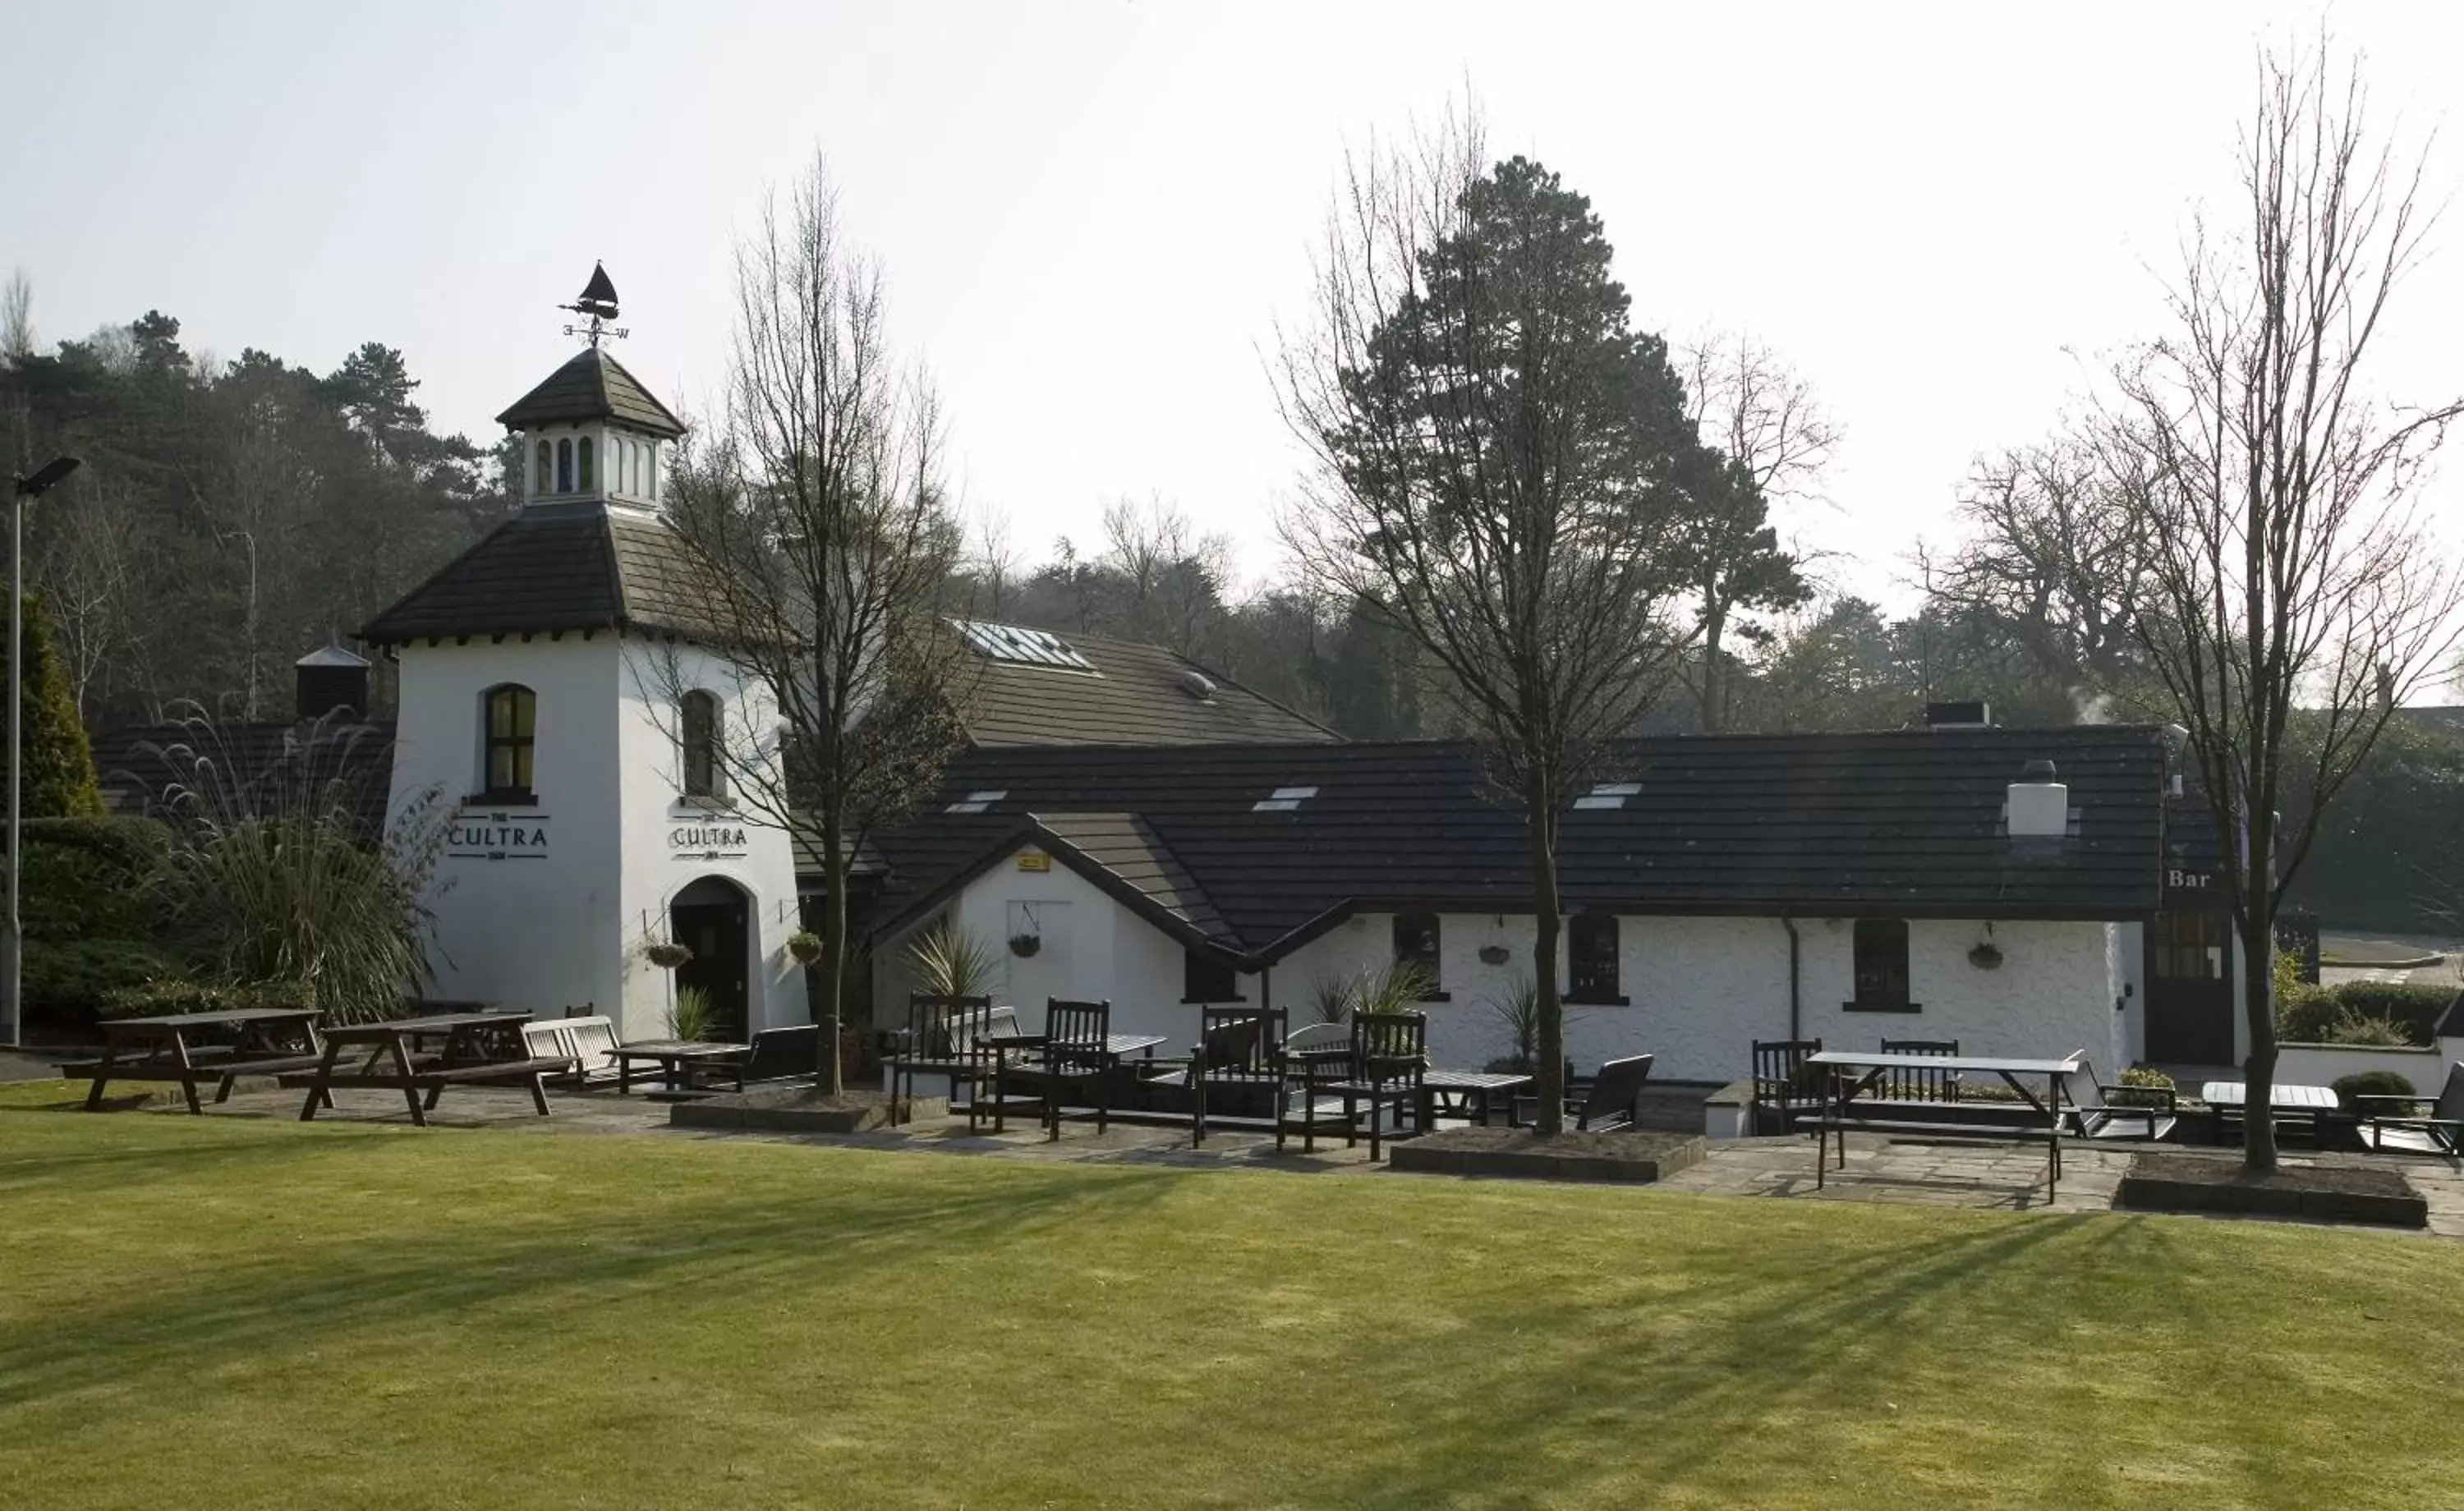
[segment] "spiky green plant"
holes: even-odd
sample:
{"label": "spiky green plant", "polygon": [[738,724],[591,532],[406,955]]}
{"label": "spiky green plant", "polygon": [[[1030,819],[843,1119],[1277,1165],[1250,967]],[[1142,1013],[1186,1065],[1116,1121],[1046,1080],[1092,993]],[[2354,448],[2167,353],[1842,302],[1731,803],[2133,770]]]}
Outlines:
{"label": "spiky green plant", "polygon": [[[1484,998],[1482,1004],[1507,1031],[1511,1060],[1516,1070],[1529,1073],[1537,1062],[1540,1020],[1539,996],[1536,981],[1528,974],[1518,977],[1501,997]],[[1580,1020],[1580,1015],[1563,1010],[1562,1023],[1568,1027]]]}
{"label": "spiky green plant", "polygon": [[707,990],[697,986],[683,986],[676,989],[674,1004],[668,1013],[668,1027],[671,1038],[680,1040],[697,1042],[715,1040],[720,1025],[715,1006]]}
{"label": "spiky green plant", "polygon": [[1322,974],[1312,979],[1308,988],[1307,1000],[1317,1020],[1326,1023],[1341,1023],[1353,1010],[1357,991],[1356,977],[1343,974]]}
{"label": "spiky green plant", "polygon": [[1418,962],[1397,958],[1362,974],[1353,984],[1353,1007],[1356,1012],[1376,1014],[1411,1011],[1429,999],[1437,989],[1436,979]]}
{"label": "spiky green plant", "polygon": [[383,1018],[429,984],[434,919],[427,898],[453,817],[440,788],[414,795],[383,832],[371,832],[360,801],[375,763],[361,755],[361,742],[378,732],[328,715],[290,734],[278,752],[255,756],[198,708],[181,717],[182,738],[148,750],[168,776],[156,796],[174,834],[159,884],[168,926],[202,975],[223,982],[297,982],[335,1022]]}
{"label": "spiky green plant", "polygon": [[948,996],[988,996],[1002,969],[1001,957],[979,937],[945,915],[909,947],[908,957],[917,989],[928,994]]}

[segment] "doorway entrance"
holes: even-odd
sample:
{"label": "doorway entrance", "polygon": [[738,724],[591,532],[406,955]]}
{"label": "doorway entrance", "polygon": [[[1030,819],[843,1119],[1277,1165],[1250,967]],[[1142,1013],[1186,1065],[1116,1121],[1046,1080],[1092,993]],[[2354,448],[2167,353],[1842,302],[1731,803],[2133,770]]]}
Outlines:
{"label": "doorway entrance", "polygon": [[2220,1066],[2235,1062],[2234,1005],[2229,965],[2230,923],[2225,912],[2208,909],[2179,909],[2156,912],[2147,930],[2149,992],[2146,1016],[2145,1059],[2160,1063]]}
{"label": "doorway entrance", "polygon": [[677,893],[671,907],[671,937],[692,951],[692,957],[673,972],[676,990],[696,988],[707,996],[714,1011],[718,1038],[740,1042],[747,1040],[749,1024],[750,899],[740,887],[720,877],[698,878]]}

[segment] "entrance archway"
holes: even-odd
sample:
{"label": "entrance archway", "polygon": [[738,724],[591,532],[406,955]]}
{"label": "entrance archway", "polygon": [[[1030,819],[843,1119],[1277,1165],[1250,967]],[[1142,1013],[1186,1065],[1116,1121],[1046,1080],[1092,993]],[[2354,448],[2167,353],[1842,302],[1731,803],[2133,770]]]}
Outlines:
{"label": "entrance archway", "polygon": [[671,905],[671,937],[689,948],[693,956],[673,973],[677,989],[699,988],[712,1003],[720,1038],[743,1042],[749,1035],[751,897],[739,887],[723,877],[705,875],[677,891]]}

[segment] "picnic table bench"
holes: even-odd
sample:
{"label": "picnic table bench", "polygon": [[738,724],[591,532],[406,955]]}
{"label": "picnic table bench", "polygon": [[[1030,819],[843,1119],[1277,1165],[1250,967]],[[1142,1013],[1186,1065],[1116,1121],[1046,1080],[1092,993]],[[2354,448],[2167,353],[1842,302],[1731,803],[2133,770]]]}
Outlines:
{"label": "picnic table bench", "polygon": [[652,1073],[634,1069],[636,1062],[652,1062],[664,1090],[672,1094],[693,1090],[695,1073],[705,1068],[733,1077],[735,1090],[742,1092],[752,1045],[746,1043],[695,1040],[649,1040],[619,1044],[605,1052],[619,1063],[618,1090],[627,1095],[636,1076]]}
{"label": "picnic table bench", "polygon": [[314,1066],[319,1059],[314,1009],[265,1008],[155,1016],[103,1020],[104,1050],[98,1060],[62,1065],[63,1077],[93,1081],[84,1106],[89,1111],[101,1108],[108,1084],[114,1081],[176,1082],[181,1085],[190,1113],[202,1115],[197,1084],[209,1080],[219,1082],[214,1103],[226,1103],[240,1076],[282,1074]]}
{"label": "picnic table bench", "polygon": [[[1819,1110],[1795,1118],[1796,1128],[1815,1131],[1817,1150],[1817,1189],[1823,1188],[1833,1135],[1837,1135],[1840,1169],[1846,1168],[1846,1132],[1859,1131],[2045,1143],[2049,1150],[2048,1192],[2057,1183],[2061,1162],[2063,1080],[2082,1069],[2083,1055],[2075,1054],[2058,1059],[1925,1055],[1883,1051],[1824,1050],[1806,1057],[1805,1063],[1826,1067],[1831,1075]],[[1896,1072],[1923,1072],[1997,1076],[2025,1104],[2025,1114],[2014,1106],[2012,1120],[1982,1122],[1923,1115],[1923,1104],[1907,1104],[1905,1115],[1857,1111],[1858,1098]],[[2042,1077],[2047,1088],[2041,1098],[2026,1082]],[[1870,1101],[1865,1106],[1879,1110],[1891,1104]]]}
{"label": "picnic table bench", "polygon": [[[519,1032],[530,1021],[528,1013],[473,1013],[465,1012],[337,1026],[325,1030],[323,1054],[308,1079],[308,1094],[299,1120],[312,1121],[319,1105],[331,1107],[330,1090],[335,1087],[367,1087],[402,1090],[413,1123],[422,1128],[447,1086],[466,1084],[521,1085],[531,1091],[539,1115],[549,1115],[544,1077],[572,1069],[572,1058],[530,1056]],[[345,1049],[366,1049],[366,1056],[353,1066],[342,1063]],[[422,1047],[432,1040],[440,1046],[432,1050]]]}

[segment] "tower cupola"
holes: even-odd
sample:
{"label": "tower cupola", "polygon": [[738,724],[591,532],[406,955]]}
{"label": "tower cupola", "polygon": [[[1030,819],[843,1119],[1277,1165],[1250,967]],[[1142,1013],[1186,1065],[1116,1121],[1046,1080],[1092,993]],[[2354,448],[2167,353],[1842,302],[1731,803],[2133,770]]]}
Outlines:
{"label": "tower cupola", "polygon": [[611,509],[655,515],[660,505],[668,449],[687,427],[601,345],[604,339],[627,334],[609,324],[620,313],[614,288],[603,266],[597,266],[583,294],[567,308],[587,318],[586,325],[566,327],[568,334],[585,334],[590,343],[496,418],[520,437],[525,464],[524,507],[598,503]]}

